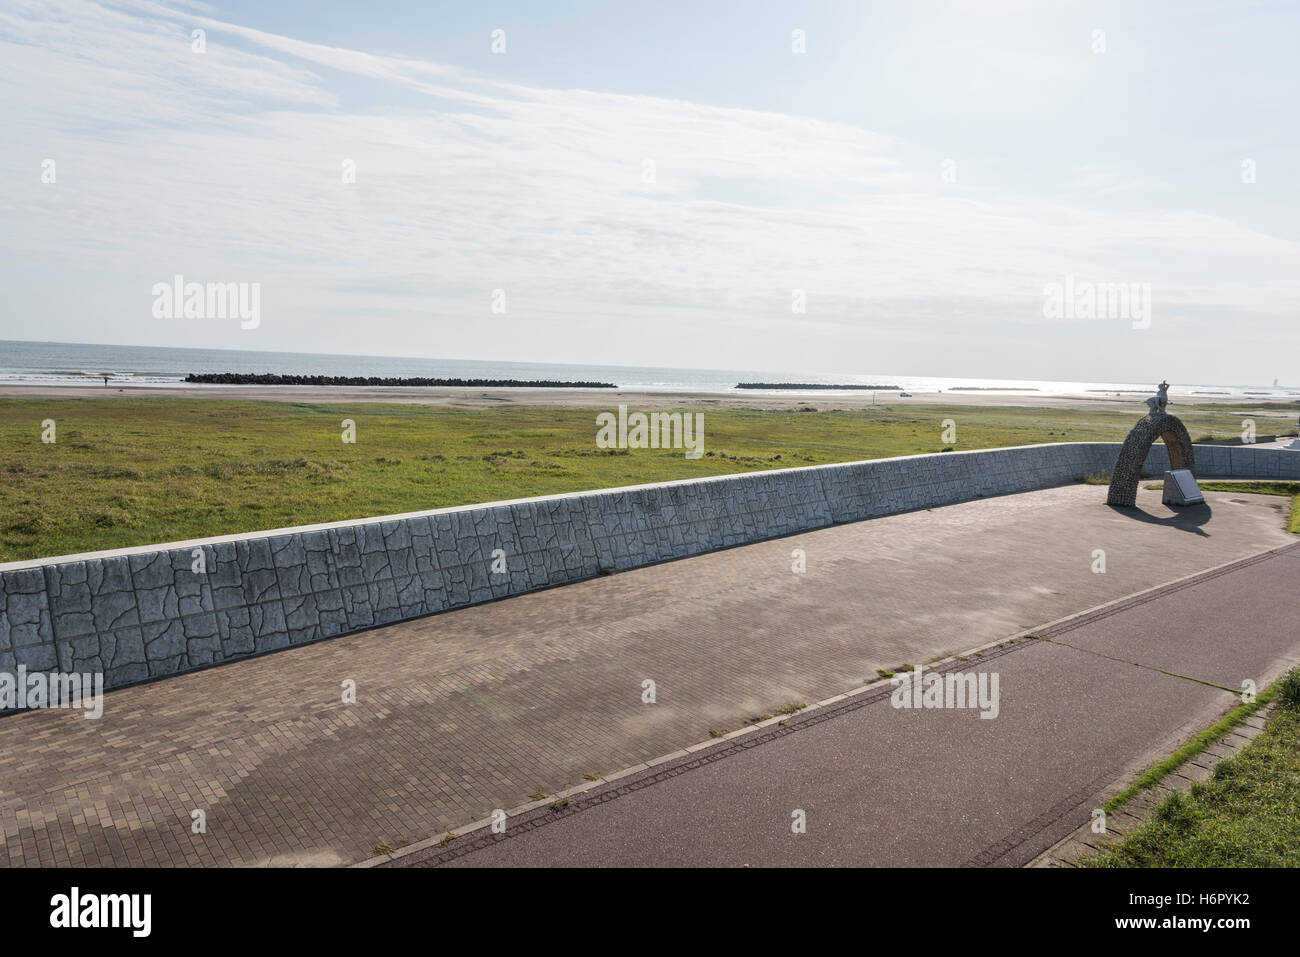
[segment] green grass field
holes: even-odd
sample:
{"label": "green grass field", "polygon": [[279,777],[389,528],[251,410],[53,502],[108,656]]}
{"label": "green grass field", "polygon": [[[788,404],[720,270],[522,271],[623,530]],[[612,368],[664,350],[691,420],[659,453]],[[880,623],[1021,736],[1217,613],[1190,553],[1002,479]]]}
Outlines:
{"label": "green grass field", "polygon": [[[0,399],[0,561],[4,561],[562,492],[748,471],[940,451],[945,445],[973,449],[1057,441],[1120,440],[1141,412],[926,405],[886,406],[858,411],[770,411],[705,408],[705,457],[690,461],[678,450],[605,450],[595,447],[595,410],[520,408],[461,410],[402,404],[311,404],[147,397],[140,399]],[[1239,428],[1241,413],[1218,414],[1179,409],[1193,434],[1233,435]],[[940,435],[945,417],[957,421],[957,443],[945,443]],[[343,418],[356,421],[356,444],[341,442]],[[42,421],[54,419],[56,442],[42,443]]]}

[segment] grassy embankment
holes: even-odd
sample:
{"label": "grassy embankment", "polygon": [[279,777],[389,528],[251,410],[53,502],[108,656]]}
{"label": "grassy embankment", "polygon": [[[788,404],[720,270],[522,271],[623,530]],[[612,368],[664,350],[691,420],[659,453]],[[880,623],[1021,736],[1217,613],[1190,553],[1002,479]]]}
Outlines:
{"label": "grassy embankment", "polygon": [[[1136,412],[906,404],[851,411],[705,410],[705,457],[690,461],[678,450],[604,450],[596,447],[594,410],[518,408],[463,410],[410,405],[265,402],[152,398],[0,399],[0,561],[61,554],[560,492],[759,470],[940,451],[943,418],[956,420],[958,450],[1049,442],[1121,439],[1139,416]],[[1199,412],[1189,407],[1179,411],[1196,433],[1236,434],[1242,413]],[[344,417],[356,420],[356,444],[340,441]],[[41,443],[42,422],[54,418],[57,442]],[[828,404],[819,396],[808,405]]]}
{"label": "grassy embankment", "polygon": [[[1277,706],[1264,731],[1238,753],[1216,765],[1210,780],[1193,785],[1189,793],[1174,792],[1157,806],[1150,820],[1113,847],[1080,861],[1088,867],[1300,867],[1300,766],[1300,671],[1293,671],[1267,692],[1269,698],[1276,698]],[[1223,732],[1222,722],[1203,734],[1216,740]],[[1257,704],[1267,699],[1262,693]],[[1203,746],[1199,735],[1196,744]]]}

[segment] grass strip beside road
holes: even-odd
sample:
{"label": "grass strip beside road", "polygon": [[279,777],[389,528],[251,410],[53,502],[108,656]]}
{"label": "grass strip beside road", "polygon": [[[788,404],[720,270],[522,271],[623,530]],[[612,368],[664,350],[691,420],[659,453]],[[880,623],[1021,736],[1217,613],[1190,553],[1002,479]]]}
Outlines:
{"label": "grass strip beside road", "polygon": [[1149,768],[1135,779],[1129,786],[1106,802],[1103,809],[1108,813],[1113,813],[1139,793],[1158,784],[1167,775],[1176,770],[1207,747],[1225,736],[1252,714],[1268,704],[1277,694],[1276,682],[1250,702],[1244,702],[1209,728],[1204,730],[1185,743],[1167,758]]}
{"label": "grass strip beside road", "polygon": [[1278,704],[1265,729],[1238,753],[1218,763],[1210,779],[1193,785],[1188,793],[1174,792],[1155,808],[1151,818],[1119,843],[1079,862],[1086,867],[1300,867],[1300,764],[1300,672],[1293,671],[1259,695],[1253,703],[1238,708],[1135,781],[1132,787],[1106,804],[1106,810],[1111,813],[1143,787],[1149,787],[1276,697]]}

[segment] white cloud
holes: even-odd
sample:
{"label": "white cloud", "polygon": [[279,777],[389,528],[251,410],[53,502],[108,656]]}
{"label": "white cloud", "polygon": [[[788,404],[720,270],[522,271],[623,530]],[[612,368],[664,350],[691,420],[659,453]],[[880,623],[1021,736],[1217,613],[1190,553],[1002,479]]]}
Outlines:
{"label": "white cloud", "polygon": [[[1082,167],[1057,201],[940,184],[937,166],[907,142],[844,124],[636,95],[526,88],[435,63],[315,45],[144,2],[107,5],[22,3],[0,16],[4,123],[15,145],[3,153],[3,245],[13,266],[0,276],[29,311],[5,317],[0,337],[36,338],[32,325],[68,338],[203,345],[710,366],[780,367],[802,349],[819,365],[888,343],[912,344],[892,355],[913,355],[924,334],[983,339],[1041,327],[1042,285],[1070,273],[1095,282],[1151,282],[1158,321],[1200,323],[1206,315],[1290,317],[1300,308],[1300,247],[1191,210],[1124,213],[1081,206],[1092,195],[1143,187],[1113,171]],[[149,317],[149,287],[177,272],[199,279],[262,281],[264,319],[257,342],[200,326],[160,326]],[[395,85],[401,109],[350,108],[353,77]],[[509,318],[491,318],[488,299],[495,288],[508,290]],[[58,160],[58,185],[41,184],[38,164],[46,156]],[[808,290],[808,315],[789,313],[794,288]],[[207,30],[207,53],[191,53],[189,35],[195,26]],[[63,288],[36,287],[49,277],[33,263],[57,270]],[[341,183],[342,160],[356,161],[357,183]],[[641,181],[646,159],[655,162],[656,182]],[[70,295],[94,308],[69,310]]]}

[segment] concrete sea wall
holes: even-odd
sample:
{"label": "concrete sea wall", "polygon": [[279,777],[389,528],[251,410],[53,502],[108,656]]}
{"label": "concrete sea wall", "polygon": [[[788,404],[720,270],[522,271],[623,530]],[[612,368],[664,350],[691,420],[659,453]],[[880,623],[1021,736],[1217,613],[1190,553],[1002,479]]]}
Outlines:
{"label": "concrete sea wall", "polygon": [[[598,575],[841,523],[979,498],[1051,487],[1112,469],[1119,443],[1062,443],[1015,448],[923,455],[576,493],[0,565],[0,670],[103,672],[105,688],[117,687]],[[1246,447],[1196,446],[1197,475],[1300,479],[1300,452]],[[1169,466],[1164,447],[1157,443],[1147,460],[1147,472],[1158,473]]]}

